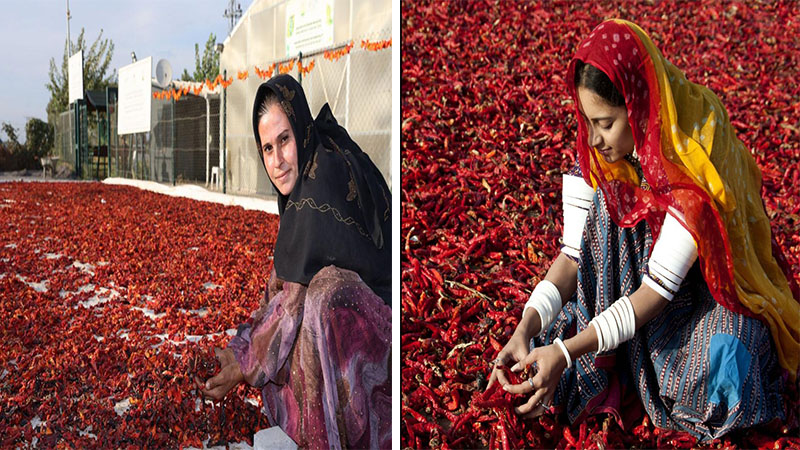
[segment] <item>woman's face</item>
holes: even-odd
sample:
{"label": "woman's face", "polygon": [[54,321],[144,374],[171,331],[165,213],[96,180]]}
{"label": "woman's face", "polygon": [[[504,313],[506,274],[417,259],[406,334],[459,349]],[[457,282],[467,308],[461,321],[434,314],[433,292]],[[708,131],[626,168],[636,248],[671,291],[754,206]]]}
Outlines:
{"label": "woman's face", "polygon": [[289,195],[293,189],[299,176],[298,167],[297,147],[294,134],[288,118],[278,103],[271,106],[266,114],[261,117],[258,124],[258,130],[261,143],[261,151],[268,175],[271,180],[283,196]]}
{"label": "woman's face", "polygon": [[586,123],[588,135],[588,145],[595,148],[607,162],[613,163],[634,151],[634,142],[625,106],[612,106],[604,99],[589,89],[579,86],[577,90],[579,99],[579,108]]}

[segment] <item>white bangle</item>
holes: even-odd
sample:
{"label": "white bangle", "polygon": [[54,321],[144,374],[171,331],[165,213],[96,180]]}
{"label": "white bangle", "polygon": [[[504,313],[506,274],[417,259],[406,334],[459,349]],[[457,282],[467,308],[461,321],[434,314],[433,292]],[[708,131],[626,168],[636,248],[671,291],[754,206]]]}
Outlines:
{"label": "white bangle", "polygon": [[687,273],[698,257],[696,245],[692,236],[675,216],[683,220],[683,215],[676,211],[671,209],[665,218],[659,235],[648,259],[648,272],[652,282],[647,282],[647,276],[643,279],[650,287],[654,284],[661,285],[662,289],[654,288],[658,293],[668,300],[672,300],[674,296],[678,291]]}
{"label": "white bangle", "polygon": [[563,226],[562,237],[564,246],[562,252],[574,257],[578,258],[582,239],[584,227],[591,205],[594,194],[594,190],[580,177],[569,175],[564,175],[562,179],[562,196]]}
{"label": "white bangle", "polygon": [[596,332],[597,338],[597,352],[598,352],[602,351],[599,349],[603,348],[603,344],[602,333],[599,326],[596,322],[594,323],[590,322],[590,325],[594,325],[593,326]]}
{"label": "white bangle", "polygon": [[572,362],[571,357],[565,345],[560,338],[556,337],[554,341],[554,343],[558,345],[563,353],[566,359],[567,363],[567,369],[571,368],[572,366]]}
{"label": "white bangle", "polygon": [[594,325],[598,338],[598,345],[597,352],[605,352],[616,348],[622,343],[631,339],[635,335],[636,326],[634,310],[628,297],[624,296],[618,300],[607,309],[593,319],[590,324]]}
{"label": "white bangle", "polygon": [[525,310],[532,308],[539,314],[541,326],[539,331],[536,336],[540,335],[544,329],[548,327],[558,314],[562,307],[562,299],[557,287],[551,282],[547,280],[543,280],[538,283],[525,306]]}

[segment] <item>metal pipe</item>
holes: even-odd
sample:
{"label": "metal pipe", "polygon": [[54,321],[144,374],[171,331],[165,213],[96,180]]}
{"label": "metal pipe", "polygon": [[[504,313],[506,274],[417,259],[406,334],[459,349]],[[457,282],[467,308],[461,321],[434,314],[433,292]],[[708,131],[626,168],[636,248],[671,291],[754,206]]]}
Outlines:
{"label": "metal pipe", "polygon": [[[223,135],[222,137],[223,147],[222,151],[223,157],[222,156],[223,186],[223,193],[226,194],[227,182],[227,150],[226,132],[227,100],[227,87],[223,87],[223,124],[222,131]],[[223,79],[227,80],[227,68],[223,72]]]}
{"label": "metal pipe", "polygon": [[68,51],[70,58],[72,55],[72,47],[70,33],[70,22],[71,16],[69,8],[69,0],[66,0],[66,9],[67,27],[68,47]]}
{"label": "metal pipe", "polygon": [[97,132],[97,148],[95,156],[95,178],[99,180],[99,158],[101,142],[100,139],[101,137],[99,127],[100,122],[99,115],[99,109],[96,109],[95,112],[96,125],[98,129]]}
{"label": "metal pipe", "polygon": [[172,101],[171,120],[171,154],[172,172],[172,176],[173,186],[177,185],[176,184],[176,169],[175,146],[176,139],[175,136],[176,125],[175,122],[175,100],[174,97]]}
{"label": "metal pipe", "polygon": [[206,187],[209,183],[210,171],[210,144],[211,140],[210,121],[210,102],[207,95],[204,96],[206,103],[206,167],[205,171]]}
{"label": "metal pipe", "polygon": [[[115,133],[116,139],[115,145],[116,155],[116,175],[119,176],[119,136],[118,132]],[[117,90],[117,95],[115,95],[114,102],[115,119],[117,116],[118,112],[116,111],[118,91]]]}
{"label": "metal pipe", "polygon": [[[302,69],[301,71],[299,66],[298,68],[298,82],[302,87]],[[302,51],[298,53],[298,57],[297,57],[301,67],[302,64],[302,61],[303,55]]]}
{"label": "metal pipe", "polygon": [[110,157],[111,153],[110,151],[111,147],[110,142],[110,120],[109,91],[109,87],[106,87],[105,91],[106,101],[106,111],[105,118],[106,126],[107,152],[106,160],[107,176],[110,177]]}
{"label": "metal pipe", "polygon": [[73,137],[72,141],[73,150],[75,153],[75,168],[76,176],[79,176],[80,172],[79,144],[78,114],[78,103],[77,101],[73,103]]}
{"label": "metal pipe", "polygon": [[[346,65],[347,87],[345,101],[345,109],[344,128],[349,129],[350,98],[351,78],[351,54],[348,52],[347,57]],[[353,35],[353,2],[354,1],[350,0],[349,9],[349,38],[352,39]]]}

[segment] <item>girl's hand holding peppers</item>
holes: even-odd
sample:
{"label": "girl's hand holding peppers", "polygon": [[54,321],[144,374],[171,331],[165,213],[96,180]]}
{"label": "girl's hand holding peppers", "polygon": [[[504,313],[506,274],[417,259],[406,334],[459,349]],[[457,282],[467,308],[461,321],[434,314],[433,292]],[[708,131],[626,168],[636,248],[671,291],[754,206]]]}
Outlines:
{"label": "girl's hand holding peppers", "polygon": [[562,352],[555,343],[547,346],[534,349],[515,365],[511,368],[512,372],[519,372],[528,369],[531,376],[518,385],[506,384],[503,389],[513,394],[532,394],[526,403],[515,408],[515,412],[527,418],[539,416],[549,409],[552,403],[556,388],[567,363]]}
{"label": "girl's hand holding peppers", "polygon": [[[514,394],[531,394],[526,403],[515,407],[515,412],[526,417],[536,417],[544,413],[552,402],[556,387],[563,371],[566,367],[566,361],[559,348],[555,344],[540,348],[536,348],[528,353],[528,344],[533,336],[538,333],[541,326],[539,314],[531,309],[524,314],[522,319],[509,341],[499,354],[496,360],[486,389],[488,390],[495,382],[499,382],[507,392]],[[511,369],[514,373],[527,370],[531,377],[525,377],[523,383],[512,385],[499,367],[514,363]]]}

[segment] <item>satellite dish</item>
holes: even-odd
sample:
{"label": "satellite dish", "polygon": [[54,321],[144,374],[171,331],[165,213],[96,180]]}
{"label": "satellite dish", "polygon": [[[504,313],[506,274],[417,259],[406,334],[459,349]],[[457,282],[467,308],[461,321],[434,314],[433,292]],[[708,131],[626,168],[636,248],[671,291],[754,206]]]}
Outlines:
{"label": "satellite dish", "polygon": [[161,88],[165,88],[169,85],[172,80],[172,69],[170,64],[166,59],[162,59],[158,61],[156,68],[156,79],[157,83]]}

